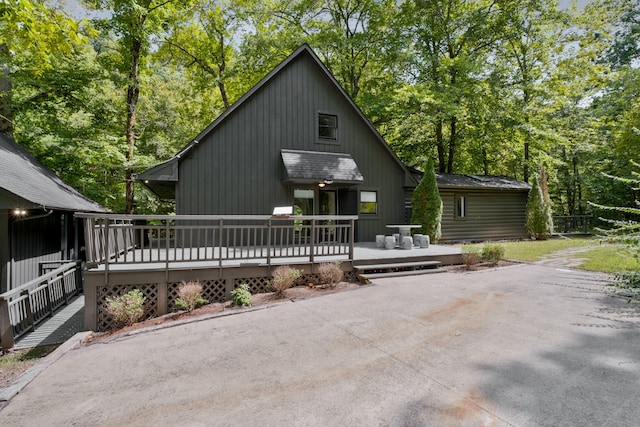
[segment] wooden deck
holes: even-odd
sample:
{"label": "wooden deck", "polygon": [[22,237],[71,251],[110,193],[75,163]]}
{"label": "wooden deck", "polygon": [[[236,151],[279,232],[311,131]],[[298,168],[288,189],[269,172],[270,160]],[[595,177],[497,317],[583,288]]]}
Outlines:
{"label": "wooden deck", "polygon": [[77,333],[84,330],[84,295],[79,295],[67,305],[57,312],[50,318],[41,323],[34,332],[27,333],[15,341],[14,349],[30,348],[45,345],[61,344]]}

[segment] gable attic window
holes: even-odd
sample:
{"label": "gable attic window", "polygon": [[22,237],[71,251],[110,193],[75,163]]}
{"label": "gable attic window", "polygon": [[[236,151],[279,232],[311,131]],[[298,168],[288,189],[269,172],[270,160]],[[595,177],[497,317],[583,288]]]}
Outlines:
{"label": "gable attic window", "polygon": [[337,115],[320,113],[318,115],[318,126],[317,130],[318,134],[318,140],[322,142],[337,142],[338,138],[338,119]]}

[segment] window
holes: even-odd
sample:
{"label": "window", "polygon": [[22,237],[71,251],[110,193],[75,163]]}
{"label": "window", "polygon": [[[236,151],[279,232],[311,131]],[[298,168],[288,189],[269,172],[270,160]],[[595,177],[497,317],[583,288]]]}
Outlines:
{"label": "window", "polygon": [[373,191],[360,191],[360,214],[377,214],[377,192]]}
{"label": "window", "polygon": [[466,217],[467,203],[466,196],[462,195],[456,195],[455,198],[455,218],[458,219],[465,219]]}
{"label": "window", "polygon": [[337,141],[338,117],[335,115],[319,113],[318,118],[318,136],[319,140],[328,141]]}

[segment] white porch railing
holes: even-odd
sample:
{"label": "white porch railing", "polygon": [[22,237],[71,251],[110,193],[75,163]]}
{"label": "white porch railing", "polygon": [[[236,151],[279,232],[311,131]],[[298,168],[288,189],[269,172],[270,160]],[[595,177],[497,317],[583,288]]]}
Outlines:
{"label": "white porch railing", "polygon": [[16,338],[34,330],[39,323],[51,316],[60,307],[68,303],[71,297],[80,291],[80,283],[78,279],[79,266],[76,262],[62,261],[59,267],[31,281],[0,295],[0,344],[3,350],[13,347]]}

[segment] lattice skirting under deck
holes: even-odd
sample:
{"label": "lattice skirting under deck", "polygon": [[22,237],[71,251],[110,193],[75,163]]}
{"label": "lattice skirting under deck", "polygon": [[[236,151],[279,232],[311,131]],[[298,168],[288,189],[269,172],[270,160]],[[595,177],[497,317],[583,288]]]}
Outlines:
{"label": "lattice skirting under deck", "polygon": [[[202,297],[210,303],[226,301],[226,279],[213,279],[211,280],[200,280],[196,281],[202,286]],[[175,303],[176,298],[178,298],[178,293],[179,287],[182,282],[174,282],[168,284],[167,294],[168,298],[167,305],[167,310],[170,312],[177,310]]]}
{"label": "lattice skirting under deck", "polygon": [[[178,296],[178,289],[181,282],[171,281],[166,286],[166,301],[159,301],[159,298],[165,298],[164,283],[115,284],[107,286],[96,286],[95,301],[97,306],[95,312],[96,316],[95,331],[105,331],[113,329],[117,326],[113,318],[106,310],[106,298],[119,296],[138,288],[145,296],[145,314],[144,319],[156,316],[163,311],[158,307],[166,307],[166,312],[176,312],[175,300]],[[270,285],[271,277],[267,276],[212,278],[198,281],[203,287],[203,297],[211,303],[216,302],[223,302],[230,299],[230,291],[245,283],[249,285],[249,289],[252,294],[271,292]],[[294,286],[306,285],[310,283],[320,284],[320,279],[318,273],[304,274],[295,281]],[[353,271],[344,271],[343,281],[358,282],[357,277]],[[217,271],[213,273],[218,275]]]}

